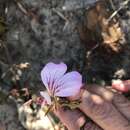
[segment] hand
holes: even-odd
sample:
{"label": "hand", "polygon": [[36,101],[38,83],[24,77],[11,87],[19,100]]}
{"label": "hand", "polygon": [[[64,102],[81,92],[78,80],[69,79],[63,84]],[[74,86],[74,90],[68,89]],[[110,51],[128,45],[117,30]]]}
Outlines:
{"label": "hand", "polygon": [[[80,97],[81,98],[81,102],[78,109],[72,110],[66,110],[63,108],[61,108],[54,112],[68,129],[71,130],[80,130],[82,126],[83,130],[130,130],[130,101],[127,99],[121,94],[117,92],[112,91],[112,89],[105,88],[97,86],[98,85],[94,85],[85,87],[90,89],[85,89],[81,90],[80,94],[70,99],[70,100],[79,98]],[[86,116],[88,116],[93,121],[86,120]]]}

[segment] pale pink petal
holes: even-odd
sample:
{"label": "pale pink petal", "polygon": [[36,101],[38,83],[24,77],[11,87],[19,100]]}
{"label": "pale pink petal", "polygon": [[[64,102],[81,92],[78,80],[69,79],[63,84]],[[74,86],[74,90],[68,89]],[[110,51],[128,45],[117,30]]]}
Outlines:
{"label": "pale pink petal", "polygon": [[72,96],[76,94],[80,91],[80,89],[82,86],[82,78],[81,74],[75,71],[71,72],[70,72],[66,74],[58,81],[57,80],[57,85],[56,83],[57,87],[55,89],[55,96],[65,97],[70,96]]}
{"label": "pale pink petal", "polygon": [[47,101],[47,104],[51,105],[52,101],[51,103],[51,99],[49,95],[46,91],[40,91],[40,95]]}
{"label": "pale pink petal", "polygon": [[62,63],[58,64],[55,64],[51,62],[47,64],[46,65],[42,70],[41,73],[41,77],[44,84],[48,91],[52,93],[52,92],[54,88],[54,84],[56,80],[63,76],[67,69],[67,68],[66,64]]}

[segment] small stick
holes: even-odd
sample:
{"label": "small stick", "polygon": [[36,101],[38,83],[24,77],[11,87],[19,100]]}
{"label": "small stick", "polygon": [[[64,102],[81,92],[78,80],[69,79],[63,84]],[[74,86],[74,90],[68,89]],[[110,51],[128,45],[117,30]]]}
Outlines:
{"label": "small stick", "polygon": [[66,21],[64,27],[63,28],[63,32],[65,30],[69,23],[69,20],[60,12],[54,8],[53,7],[53,11],[64,20]]}
{"label": "small stick", "polygon": [[112,13],[112,14],[107,21],[108,22],[109,22],[113,19],[112,18],[116,16],[120,10],[124,8],[130,1],[130,0],[127,0],[123,2],[119,8],[120,9],[118,9]]}
{"label": "small stick", "polygon": [[98,42],[89,52],[88,50],[86,57],[89,58],[89,57],[94,50],[98,47],[99,47],[99,46]]}
{"label": "small stick", "polygon": [[54,8],[53,7],[53,11],[63,19],[63,20],[68,21],[68,19],[60,12]]}
{"label": "small stick", "polygon": [[25,9],[21,3],[17,2],[16,3],[17,5],[22,12],[26,15],[28,15],[28,13],[26,9]]}
{"label": "small stick", "polygon": [[16,3],[21,12],[25,14],[26,16],[30,16],[31,18],[36,20],[37,21],[39,19],[37,15],[33,13],[33,12],[26,9],[25,8],[21,3],[16,0],[14,0]]}
{"label": "small stick", "polygon": [[116,10],[116,8],[114,4],[113,5],[113,0],[109,0],[113,10]]}

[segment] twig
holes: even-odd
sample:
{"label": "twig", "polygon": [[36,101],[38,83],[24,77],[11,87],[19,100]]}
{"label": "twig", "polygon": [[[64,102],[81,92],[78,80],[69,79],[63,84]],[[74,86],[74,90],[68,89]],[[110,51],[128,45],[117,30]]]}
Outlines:
{"label": "twig", "polygon": [[130,0],[125,0],[127,1],[124,1],[118,9],[112,13],[112,14],[107,21],[108,22],[109,22],[113,19],[112,18],[116,16],[120,10],[124,8],[130,1]]}
{"label": "twig", "polygon": [[38,20],[38,16],[31,11],[26,9],[22,4],[23,3],[21,3],[16,0],[14,0],[16,3],[21,12],[25,14],[27,16],[31,17],[31,18],[36,20],[37,21]]}
{"label": "twig", "polygon": [[65,20],[65,24],[63,28],[63,32],[65,30],[69,23],[69,20],[60,12],[54,8],[53,7],[53,11],[64,20]]}
{"label": "twig", "polygon": [[69,24],[69,21],[66,21],[64,27],[63,26],[63,31],[65,31],[65,30]]}
{"label": "twig", "polygon": [[116,10],[116,8],[114,4],[113,5],[113,0],[109,0],[110,3],[113,10]]}
{"label": "twig", "polygon": [[60,12],[54,8],[53,7],[53,11],[64,20],[67,21],[69,20]]}
{"label": "twig", "polygon": [[[110,3],[113,10],[114,12],[116,9],[116,8],[113,2],[113,0],[109,0]],[[119,17],[118,13],[117,16]]]}
{"label": "twig", "polygon": [[16,1],[16,3],[20,10],[26,15],[28,15],[28,12],[21,3]]}
{"label": "twig", "polygon": [[94,50],[98,47],[99,47],[99,44],[96,44],[89,52],[88,50],[86,57],[89,58],[89,57]]}

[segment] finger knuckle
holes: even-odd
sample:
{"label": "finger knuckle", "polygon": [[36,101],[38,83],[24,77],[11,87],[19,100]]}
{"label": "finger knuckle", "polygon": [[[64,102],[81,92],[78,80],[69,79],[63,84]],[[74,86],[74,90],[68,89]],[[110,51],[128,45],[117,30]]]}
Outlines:
{"label": "finger knuckle", "polygon": [[93,102],[93,109],[91,109],[91,112],[95,114],[96,119],[100,120],[104,120],[110,117],[110,116],[112,112],[111,105],[105,102],[101,103],[103,104],[94,104]]}

